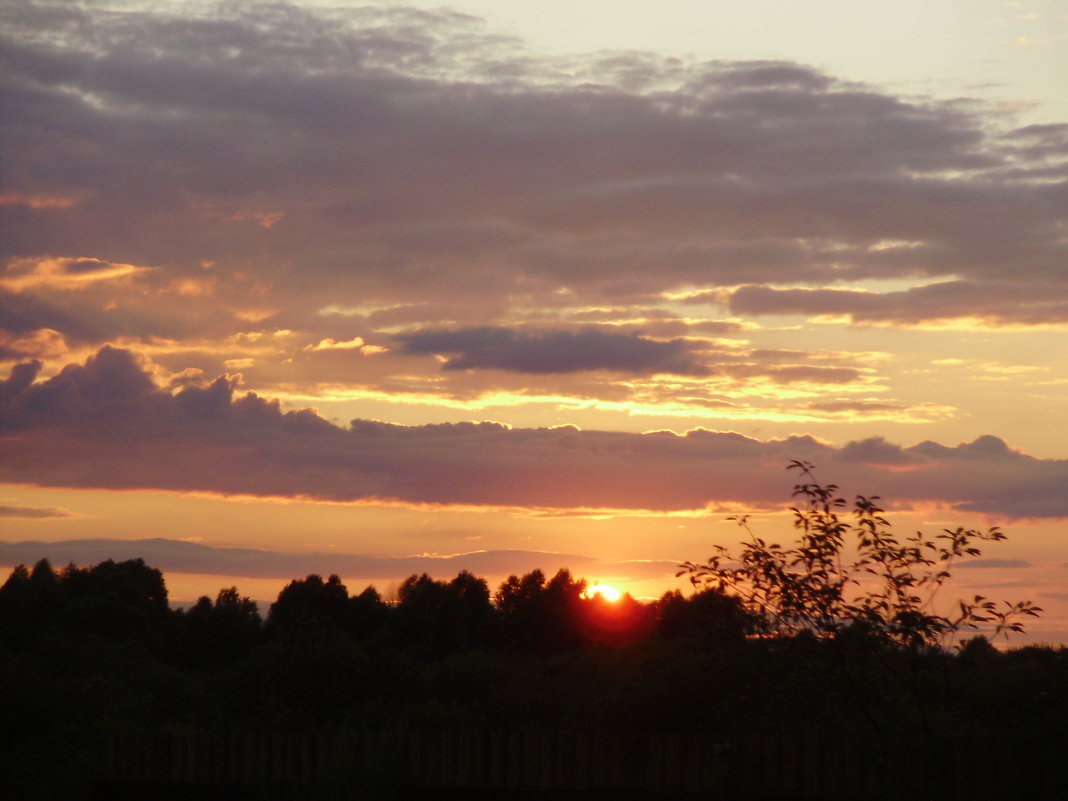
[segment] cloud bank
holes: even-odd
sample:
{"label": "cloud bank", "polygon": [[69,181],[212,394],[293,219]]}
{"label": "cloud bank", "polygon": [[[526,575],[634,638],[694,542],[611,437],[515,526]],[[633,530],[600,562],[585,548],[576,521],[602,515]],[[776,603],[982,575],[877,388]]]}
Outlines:
{"label": "cloud bank", "polygon": [[517,550],[494,550],[445,555],[416,555],[392,557],[332,552],[299,554],[248,548],[224,548],[171,539],[152,538],[134,540],[86,539],[51,542],[26,541],[0,544],[0,565],[32,564],[44,557],[57,567],[72,563],[83,566],[106,560],[144,559],[148,564],[168,572],[281,579],[299,578],[312,573],[327,575],[335,573],[349,579],[401,579],[412,574],[427,573],[437,578],[450,577],[465,569],[479,576],[497,576],[526,573],[538,568],[550,575],[560,568],[567,568],[580,575],[604,577],[626,577],[632,580],[673,577],[678,568],[677,563],[668,561],[638,561],[612,562],[578,554]]}
{"label": "cloud bank", "polygon": [[992,435],[952,447],[928,441],[907,448],[877,438],[835,448],[804,435],[763,442],[737,434],[701,430],[639,434],[579,430],[573,427],[522,429],[491,422],[407,426],[355,419],[347,429],[331,424],[311,410],[283,411],[280,403],[249,393],[240,396],[226,378],[173,391],[156,386],[146,363],[130,352],[106,347],[82,364],[70,364],[52,378],[35,382],[40,363],[18,364],[0,387],[0,480],[53,486],[122,489],[145,488],[259,496],[299,497],[338,502],[360,501],[552,509],[699,510],[724,504],[779,505],[789,480],[781,469],[791,458],[815,462],[828,481],[845,475],[858,492],[878,492],[895,503],[931,502],[1004,517],[1068,518],[1068,460],[1035,459],[1012,449]]}

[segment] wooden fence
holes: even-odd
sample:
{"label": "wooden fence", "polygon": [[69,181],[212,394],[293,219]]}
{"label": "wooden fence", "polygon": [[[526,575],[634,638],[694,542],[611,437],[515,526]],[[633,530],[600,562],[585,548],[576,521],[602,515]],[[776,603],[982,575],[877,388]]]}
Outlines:
{"label": "wooden fence", "polygon": [[1004,737],[967,737],[937,742],[899,742],[877,746],[859,738],[819,735],[753,735],[730,740],[707,734],[514,730],[510,731],[466,730],[348,730],[294,733],[270,732],[125,732],[102,743],[97,777],[100,797],[138,797],[143,788],[153,787],[160,798],[206,798],[208,788],[217,788],[221,798],[245,787],[245,798],[437,798],[441,797],[530,798],[647,798],[748,800],[755,799],[824,799],[834,801],[1060,801],[1068,784],[1064,743]]}

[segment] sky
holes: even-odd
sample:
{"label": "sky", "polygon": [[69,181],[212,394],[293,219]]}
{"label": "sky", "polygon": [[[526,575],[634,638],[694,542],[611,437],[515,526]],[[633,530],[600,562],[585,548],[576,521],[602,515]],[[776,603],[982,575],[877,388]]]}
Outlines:
{"label": "sky", "polygon": [[901,531],[1001,527],[1009,537],[955,572],[952,593],[1037,602],[1046,612],[1021,641],[1068,642],[1068,72],[1068,2],[1061,0],[903,2],[489,2],[359,3],[11,2],[0,11],[0,214],[0,565],[141,557],[164,570],[174,601],[230,587],[269,601],[288,578],[337,571],[355,591],[372,582],[386,593],[412,571],[447,579],[464,567],[497,583],[509,573],[562,567],[649,598],[677,585],[676,566],[741,539],[727,516],[746,513],[763,536],[790,538],[791,459],[805,460],[847,497],[878,494]]}

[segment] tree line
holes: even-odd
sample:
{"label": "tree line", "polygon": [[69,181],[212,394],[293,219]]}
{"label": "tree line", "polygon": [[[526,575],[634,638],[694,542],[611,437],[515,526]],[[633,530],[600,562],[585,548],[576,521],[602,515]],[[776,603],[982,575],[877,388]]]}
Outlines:
{"label": "tree line", "polygon": [[464,571],[448,582],[417,574],[405,580],[389,604],[372,587],[351,595],[339,577],[312,575],[289,582],[266,612],[230,587],[183,610],[170,608],[163,573],[139,560],[55,569],[46,561],[15,569],[0,589],[0,684],[6,688],[0,711],[0,786],[20,788],[15,797],[78,797],[77,784],[94,771],[95,745],[118,731],[247,729],[295,731],[330,728],[459,728],[713,732],[727,740],[753,732],[848,731],[880,741],[978,731],[1063,738],[1068,717],[1068,649],[1035,646],[999,651],[981,636],[952,649],[897,645],[854,626],[831,638],[805,632],[769,637],[766,623],[738,597],[712,587],[687,595],[672,591],[652,603],[584,596],[585,583],[564,570],[547,579],[540,571],[511,577],[491,593],[486,581]]}
{"label": "tree line", "polygon": [[111,559],[86,568],[72,564],[57,570],[44,558],[31,567],[18,565],[0,588],[0,643],[14,651],[29,648],[39,639],[65,636],[138,644],[155,656],[181,666],[194,667],[232,663],[247,657],[256,648],[276,641],[340,635],[370,647],[394,648],[433,658],[477,648],[548,654],[596,646],[617,646],[648,638],[669,638],[687,635],[738,640],[756,631],[755,619],[739,599],[711,589],[686,596],[675,590],[650,603],[640,603],[627,594],[612,602],[597,594],[587,595],[587,582],[562,569],[549,579],[541,570],[510,576],[492,593],[486,580],[463,570],[449,581],[413,574],[399,584],[395,601],[387,602],[373,586],[352,595],[339,577],[313,574],[287,583],[263,618],[257,603],[230,586],[183,609],[170,606],[163,572],[138,559],[116,562]]}

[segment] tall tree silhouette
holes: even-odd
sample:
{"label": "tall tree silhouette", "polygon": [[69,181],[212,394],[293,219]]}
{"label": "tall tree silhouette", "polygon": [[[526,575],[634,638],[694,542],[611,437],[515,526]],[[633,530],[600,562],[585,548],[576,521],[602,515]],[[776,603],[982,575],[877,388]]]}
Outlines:
{"label": "tall tree silhouette", "polygon": [[0,641],[9,646],[25,646],[35,638],[61,605],[57,579],[47,559],[41,559],[31,571],[24,565],[17,566],[0,589]]}
{"label": "tall tree silhouette", "polygon": [[161,649],[173,636],[174,617],[168,605],[168,596],[162,573],[148,566],[140,558],[116,563],[110,559],[87,569],[70,565],[57,574],[46,559],[39,561],[31,571],[22,566],[16,568],[0,591],[0,639],[11,645],[26,645],[46,630],[67,632],[71,635],[98,637],[111,640],[136,640]]}
{"label": "tall tree silhouette", "polygon": [[379,637],[384,631],[388,623],[390,610],[377,590],[372,586],[368,586],[360,594],[352,596],[349,600],[348,629],[353,636],[361,640],[367,640]]}
{"label": "tall tree silhouette", "polygon": [[486,581],[462,570],[451,582],[436,581],[426,574],[409,576],[398,589],[398,622],[403,636],[407,642],[436,653],[458,650],[488,643],[492,632],[494,614]]}
{"label": "tall tree silhouette", "polygon": [[306,578],[291,581],[280,593],[276,601],[270,607],[266,627],[269,634],[275,635],[308,627],[318,627],[341,630],[345,630],[350,611],[349,595],[346,587],[335,573],[325,581],[317,574],[309,574]]}
{"label": "tall tree silhouette", "polygon": [[185,628],[187,656],[194,664],[228,662],[248,655],[260,636],[262,622],[256,603],[240,595],[235,587],[219,590],[214,604],[208,596],[203,596],[184,615],[183,620]]}
{"label": "tall tree silhouette", "polygon": [[567,569],[561,569],[547,583],[541,570],[535,570],[521,577],[510,575],[500,586],[494,598],[502,616],[502,635],[507,643],[524,650],[543,651],[559,651],[578,647],[584,640],[581,628],[581,607],[586,586],[585,580],[576,580]]}

